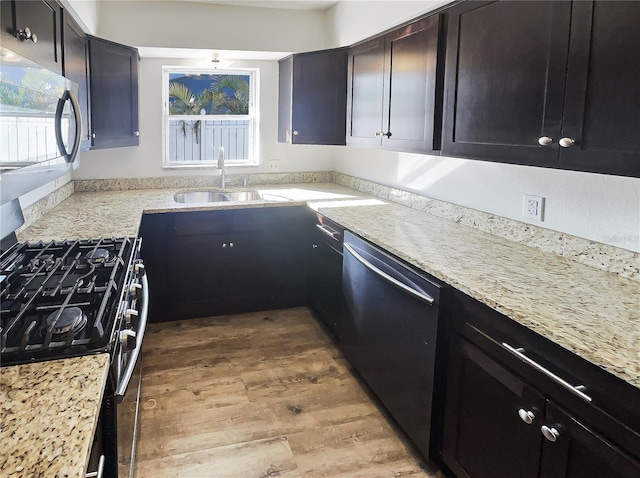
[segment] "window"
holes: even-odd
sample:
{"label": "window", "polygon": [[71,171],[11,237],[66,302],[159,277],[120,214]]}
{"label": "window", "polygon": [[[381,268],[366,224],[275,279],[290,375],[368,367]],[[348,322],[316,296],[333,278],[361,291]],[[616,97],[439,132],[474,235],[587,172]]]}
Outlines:
{"label": "window", "polygon": [[220,147],[224,148],[225,165],[253,165],[258,164],[256,146],[256,132],[257,110],[256,106],[257,70],[219,70],[191,69],[183,67],[163,67],[164,139],[164,167],[172,168],[179,167],[216,166]]}

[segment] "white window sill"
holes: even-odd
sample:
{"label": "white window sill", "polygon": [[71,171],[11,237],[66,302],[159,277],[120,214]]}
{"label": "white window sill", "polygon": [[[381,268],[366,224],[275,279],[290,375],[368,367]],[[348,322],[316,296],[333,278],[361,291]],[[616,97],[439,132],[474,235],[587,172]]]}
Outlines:
{"label": "white window sill", "polygon": [[[167,164],[163,165],[163,169],[168,170],[213,170],[217,169],[217,162],[212,163],[202,164]],[[259,166],[259,163],[251,162],[235,162],[231,163],[225,163],[225,169],[246,168],[254,168]]]}

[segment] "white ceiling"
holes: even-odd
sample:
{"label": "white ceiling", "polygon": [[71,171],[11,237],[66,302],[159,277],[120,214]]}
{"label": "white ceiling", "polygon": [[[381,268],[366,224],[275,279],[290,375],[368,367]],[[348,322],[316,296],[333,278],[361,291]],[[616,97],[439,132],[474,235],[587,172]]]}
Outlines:
{"label": "white ceiling", "polygon": [[307,10],[316,10],[323,11],[338,3],[338,1],[324,0],[282,0],[278,1],[256,0],[179,0],[193,2],[230,5],[252,7],[271,8],[284,9]]}

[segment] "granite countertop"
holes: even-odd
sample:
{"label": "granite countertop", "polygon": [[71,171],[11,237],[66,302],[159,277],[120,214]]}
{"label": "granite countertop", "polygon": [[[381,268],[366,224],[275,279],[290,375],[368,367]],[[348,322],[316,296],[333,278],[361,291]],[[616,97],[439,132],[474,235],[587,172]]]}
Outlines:
{"label": "granite countertop", "polygon": [[640,288],[636,281],[590,267],[552,253],[548,253],[423,212],[376,198],[334,183],[307,183],[291,185],[271,185],[259,190],[288,198],[291,202],[257,201],[246,203],[215,203],[203,205],[188,205],[175,203],[172,196],[179,189],[167,189],[76,193],[19,235],[19,240],[42,240],[84,237],[136,235],[142,213],[154,213],[171,211],[306,204],[349,229],[467,294],[635,386],[640,388]]}
{"label": "granite countertop", "polygon": [[34,363],[0,368],[0,476],[9,478],[28,477],[84,477],[102,400],[108,370],[109,358],[108,354],[95,355]]}

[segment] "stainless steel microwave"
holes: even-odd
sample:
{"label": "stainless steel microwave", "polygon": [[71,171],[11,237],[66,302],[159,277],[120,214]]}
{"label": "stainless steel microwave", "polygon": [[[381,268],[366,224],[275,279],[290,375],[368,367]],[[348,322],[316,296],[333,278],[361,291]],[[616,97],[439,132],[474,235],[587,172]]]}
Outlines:
{"label": "stainless steel microwave", "polygon": [[74,167],[81,140],[81,116],[77,98],[78,85],[55,73],[45,69],[5,48],[0,46],[0,204],[4,204],[71,171]]}

